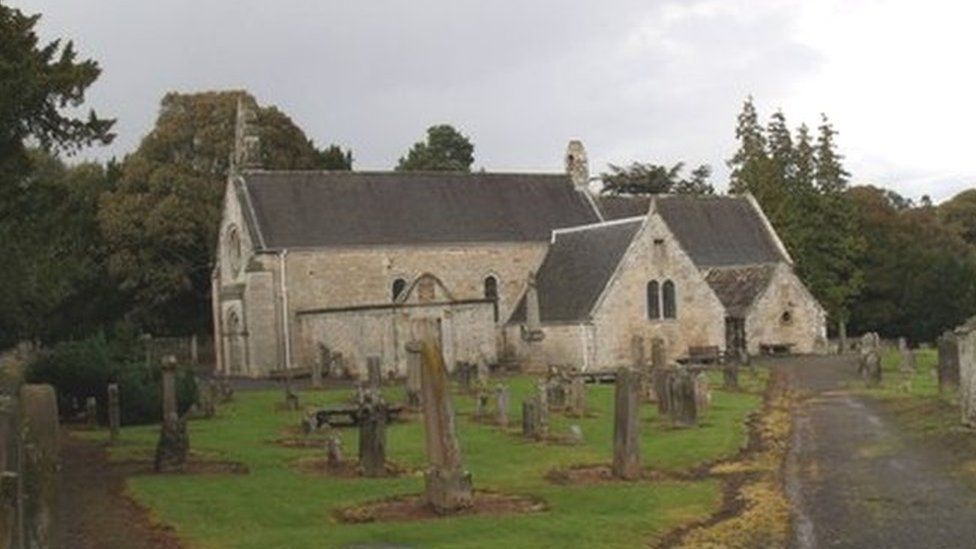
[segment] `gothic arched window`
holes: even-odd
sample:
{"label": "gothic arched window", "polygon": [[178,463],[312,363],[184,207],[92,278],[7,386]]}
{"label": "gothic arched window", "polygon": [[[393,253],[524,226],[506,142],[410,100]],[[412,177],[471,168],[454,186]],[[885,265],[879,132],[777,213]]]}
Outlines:
{"label": "gothic arched window", "polygon": [[673,282],[667,279],[662,285],[663,317],[671,319],[676,318],[676,305],[675,286]]}
{"label": "gothic arched window", "polygon": [[654,320],[659,319],[661,315],[659,293],[659,286],[658,282],[653,280],[647,283],[647,293],[646,297],[648,318]]}
{"label": "gothic arched window", "polygon": [[392,287],[392,300],[396,301],[398,297],[402,294],[406,287],[406,280],[402,278],[398,278],[393,281]]}

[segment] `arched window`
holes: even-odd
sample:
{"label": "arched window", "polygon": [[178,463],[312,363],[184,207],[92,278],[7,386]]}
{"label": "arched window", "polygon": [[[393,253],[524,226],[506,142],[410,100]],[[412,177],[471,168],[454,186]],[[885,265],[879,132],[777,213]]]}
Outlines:
{"label": "arched window", "polygon": [[673,282],[667,279],[662,285],[663,317],[671,319],[676,318],[676,305],[675,286]]}
{"label": "arched window", "polygon": [[396,301],[398,297],[402,294],[406,287],[406,280],[402,278],[398,278],[393,281],[392,287],[392,300]]}
{"label": "arched window", "polygon": [[498,282],[496,276],[490,275],[484,279],[484,295],[485,299],[493,300],[494,310],[494,319],[496,323],[499,319],[498,300]]}
{"label": "arched window", "polygon": [[647,302],[647,310],[648,318],[653,320],[658,319],[661,317],[659,294],[659,286],[658,282],[653,280],[647,283],[647,294],[646,298]]}

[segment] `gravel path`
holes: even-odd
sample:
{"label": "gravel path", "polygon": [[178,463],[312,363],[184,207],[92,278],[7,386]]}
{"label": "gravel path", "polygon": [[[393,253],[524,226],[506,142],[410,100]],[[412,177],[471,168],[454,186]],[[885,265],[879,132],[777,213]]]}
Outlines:
{"label": "gravel path", "polygon": [[785,372],[792,388],[799,390],[801,402],[796,415],[792,445],[787,465],[787,491],[794,505],[794,547],[804,549],[817,547],[924,548],[976,547],[976,492],[955,479],[944,450],[924,444],[904,433],[876,404],[845,389],[856,377],[855,357],[807,357],[789,360],[777,366]]}

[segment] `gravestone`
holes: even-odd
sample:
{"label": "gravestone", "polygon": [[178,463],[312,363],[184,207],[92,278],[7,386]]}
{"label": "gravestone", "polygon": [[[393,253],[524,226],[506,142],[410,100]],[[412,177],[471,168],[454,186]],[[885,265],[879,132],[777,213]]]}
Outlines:
{"label": "gravestone", "polygon": [[549,410],[559,410],[565,408],[566,404],[566,385],[560,376],[555,376],[546,381],[546,399]]}
{"label": "gravestone", "polygon": [[380,389],[382,382],[382,372],[380,358],[376,356],[367,357],[367,376],[369,389],[376,391]]}
{"label": "gravestone", "polygon": [[916,369],[916,357],[914,351],[906,346],[906,347],[900,349],[900,359],[901,359],[899,367],[902,372],[908,374],[913,374]]}
{"label": "gravestone", "polygon": [[710,406],[712,396],[709,388],[707,375],[705,371],[701,371],[693,375],[695,392],[695,399],[697,414],[698,417],[703,416]]}
{"label": "gravestone", "polygon": [[156,472],[182,471],[185,466],[189,449],[189,439],[186,426],[186,421],[178,416],[175,383],[176,360],[172,357],[167,357],[163,362],[162,368],[163,416],[160,435],[155,452],[154,467]]}
{"label": "gravestone", "polygon": [[479,380],[477,383],[477,388],[475,398],[475,407],[474,420],[480,422],[484,420],[488,409],[489,397],[488,386]]}
{"label": "gravestone", "polygon": [[387,406],[377,392],[371,390],[366,393],[365,403],[359,409],[359,463],[365,477],[381,477],[386,475],[386,430]]}
{"label": "gravestone", "polygon": [[587,402],[586,386],[584,378],[578,375],[572,378],[569,385],[567,409],[566,407],[567,414],[578,417],[582,417],[586,414]]}
{"label": "gravestone", "polygon": [[340,468],[344,462],[344,456],[342,448],[342,439],[336,434],[334,433],[329,435],[326,440],[327,466],[333,469]]}
{"label": "gravestone", "polygon": [[547,385],[545,380],[539,380],[536,386],[536,396],[538,411],[538,431],[541,438],[547,438],[549,431],[549,409]]}
{"label": "gravestone", "polygon": [[739,389],[738,380],[738,374],[739,366],[736,359],[731,362],[724,365],[722,370],[723,374],[723,389],[731,391],[735,391]]}
{"label": "gravestone", "polygon": [[614,429],[613,463],[612,472],[615,477],[627,480],[633,480],[640,477],[639,432],[640,374],[628,368],[620,368],[617,372],[615,384]]}
{"label": "gravestone", "polygon": [[405,346],[407,353],[407,367],[406,390],[407,406],[415,410],[420,408],[421,404],[421,345],[419,341],[410,341]]}
{"label": "gravestone", "polygon": [[860,368],[863,379],[871,386],[877,386],[881,384],[882,380],[881,354],[879,349],[872,348],[861,355],[861,366]]}
{"label": "gravestone", "polygon": [[541,407],[537,398],[531,398],[524,401],[522,407],[522,431],[524,437],[534,440],[540,440],[544,438],[541,427],[540,412]]}
{"label": "gravestone", "polygon": [[695,376],[685,366],[677,365],[672,368],[668,378],[667,399],[668,416],[673,426],[680,427],[689,427],[697,425],[698,413],[698,405]]}
{"label": "gravestone", "polygon": [[323,372],[328,372],[328,363],[330,359],[330,353],[329,348],[321,344],[318,346],[319,350],[319,355],[317,360],[313,360],[311,364],[310,380],[312,388],[320,388],[322,385],[322,380]]}
{"label": "gravestone", "polygon": [[110,440],[114,442],[118,439],[121,419],[119,392],[119,386],[115,383],[110,383],[107,389],[108,413],[110,436]]}
{"label": "gravestone", "polygon": [[667,400],[663,398],[663,394],[666,389],[666,383],[667,355],[665,343],[663,339],[659,337],[654,337],[651,341],[651,366],[645,381],[645,398],[651,402],[657,402],[660,414],[666,413]]}
{"label": "gravestone", "polygon": [[300,403],[298,395],[294,392],[289,384],[286,385],[285,394],[284,409],[290,411],[296,411],[300,409]]}
{"label": "gravestone", "polygon": [[946,331],[938,340],[938,379],[940,391],[945,391],[953,387],[958,387],[959,383],[959,361],[957,336],[951,331]]}
{"label": "gravestone", "polygon": [[972,428],[976,428],[976,330],[967,323],[956,329],[959,368],[960,374],[959,392],[961,419],[963,425]]}
{"label": "gravestone", "polygon": [[58,547],[57,530],[60,471],[60,457],[57,400],[54,388],[49,385],[26,384],[20,387],[18,400],[23,452],[21,459],[22,481],[20,485],[24,539],[20,546],[32,548]]}
{"label": "gravestone", "polygon": [[454,409],[451,401],[446,370],[440,348],[435,342],[431,328],[428,324],[422,344],[422,399],[424,414],[426,445],[429,467],[425,474],[425,500],[437,513],[444,514],[455,512],[471,506],[473,502],[472,476],[462,466],[460,448],[456,434]]}
{"label": "gravestone", "polygon": [[497,415],[496,420],[499,426],[503,428],[507,428],[509,423],[508,417],[509,397],[508,387],[503,384],[496,385],[496,411]]}
{"label": "gravestone", "polygon": [[91,429],[97,428],[98,423],[97,414],[97,398],[90,396],[86,398],[85,404],[86,424]]}
{"label": "gravestone", "polygon": [[575,445],[579,445],[584,443],[584,438],[582,429],[578,424],[574,424],[569,426],[569,432],[568,443]]}

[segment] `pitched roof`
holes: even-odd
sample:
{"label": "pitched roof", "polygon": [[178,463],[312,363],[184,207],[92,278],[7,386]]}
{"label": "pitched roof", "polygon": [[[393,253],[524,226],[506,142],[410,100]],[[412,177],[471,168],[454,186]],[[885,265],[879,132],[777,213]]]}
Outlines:
{"label": "pitched roof", "polygon": [[729,268],[718,268],[710,270],[706,276],[706,280],[718,297],[724,306],[728,315],[740,317],[744,315],[749,308],[769,284],[775,271],[775,265],[767,264],[754,266]]}
{"label": "pitched roof", "polygon": [[621,219],[644,215],[648,213],[650,205],[650,196],[645,196],[600,195],[595,197],[595,201],[604,219],[609,220]]}
{"label": "pitched roof", "polygon": [[[583,228],[557,232],[551,245],[536,275],[541,322],[579,321],[587,319],[641,225],[643,218],[597,224]],[[520,322],[525,320],[525,299],[524,295],[510,317],[510,322]]]}
{"label": "pitched roof", "polygon": [[599,220],[587,197],[575,188],[565,174],[537,174],[422,172],[355,172],[257,171],[242,175],[243,188],[253,208],[255,223],[266,248],[317,247],[340,245],[420,244],[460,242],[548,241],[553,229],[593,223]]}
{"label": "pitched roof", "polygon": [[698,196],[665,195],[655,198],[655,207],[683,248],[699,268],[721,266],[751,265],[778,262],[786,260],[776,241],[757,208],[753,207],[748,198],[737,196]]}

